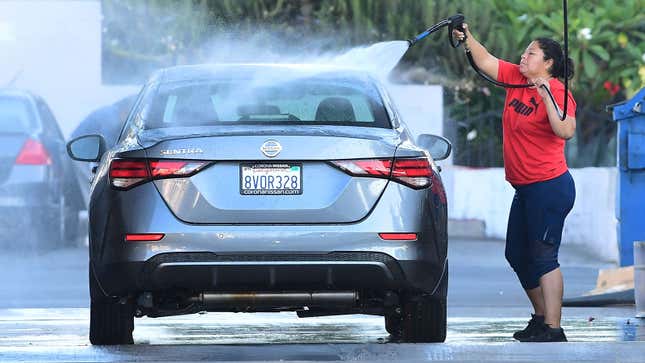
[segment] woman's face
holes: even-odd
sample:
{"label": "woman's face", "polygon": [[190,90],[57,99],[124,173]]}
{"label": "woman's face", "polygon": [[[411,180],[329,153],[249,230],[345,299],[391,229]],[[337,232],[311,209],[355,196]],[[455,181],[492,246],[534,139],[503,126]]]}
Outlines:
{"label": "woman's face", "polygon": [[554,61],[550,59],[544,62],[544,54],[537,41],[532,41],[521,56],[521,60],[519,66],[520,71],[526,78],[531,79],[539,77],[549,78],[550,76],[549,70]]}

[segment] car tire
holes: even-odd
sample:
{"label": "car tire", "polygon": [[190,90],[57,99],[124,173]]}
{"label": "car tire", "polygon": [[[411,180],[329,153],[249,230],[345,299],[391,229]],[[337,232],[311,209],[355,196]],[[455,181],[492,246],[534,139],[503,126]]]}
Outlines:
{"label": "car tire", "polygon": [[90,307],[90,327],[89,338],[92,345],[118,345],[133,344],[134,316],[134,304],[130,301],[123,303],[104,296],[101,290],[90,265],[89,282],[91,302]]}
{"label": "car tire", "polygon": [[433,299],[425,298],[418,298],[404,303],[401,329],[402,335],[402,340],[406,342],[444,342],[446,338],[447,318],[447,305],[446,298]]}
{"label": "car tire", "polygon": [[384,316],[385,324],[385,328],[388,333],[393,337],[400,337],[402,334],[402,318],[400,314],[387,314]]}

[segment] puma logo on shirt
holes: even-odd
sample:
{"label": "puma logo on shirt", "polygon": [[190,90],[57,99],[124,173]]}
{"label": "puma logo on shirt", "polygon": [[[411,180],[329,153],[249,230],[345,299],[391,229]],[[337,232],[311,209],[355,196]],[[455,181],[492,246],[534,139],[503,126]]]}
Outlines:
{"label": "puma logo on shirt", "polygon": [[533,108],[527,105],[515,98],[510,102],[508,106],[513,108],[515,111],[517,113],[524,116],[529,116],[533,111],[537,109],[537,104],[534,99],[533,96],[529,102],[536,106]]}
{"label": "puma logo on shirt", "polygon": [[530,103],[535,106],[535,109],[537,113],[538,106],[539,106],[536,101],[534,97],[531,97],[530,99]]}

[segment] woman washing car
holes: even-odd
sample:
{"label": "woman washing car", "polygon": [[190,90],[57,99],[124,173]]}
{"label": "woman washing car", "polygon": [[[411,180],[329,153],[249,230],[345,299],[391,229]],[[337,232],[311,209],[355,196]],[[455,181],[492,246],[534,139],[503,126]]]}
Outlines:
{"label": "woman washing car", "polygon": [[[521,56],[519,65],[496,58],[470,34],[467,24],[463,24],[464,32],[453,30],[453,37],[462,41],[471,54],[476,65],[487,75],[496,81],[513,84],[528,83],[535,85],[529,88],[507,88],[502,120],[503,126],[503,154],[506,180],[516,189],[509,215],[505,252],[506,258],[516,273],[534,309],[534,313],[526,328],[513,334],[516,340],[530,342],[558,342],[567,340],[561,325],[561,314],[563,290],[563,280],[558,261],[558,253],[565,218],[572,208],[575,198],[575,186],[564,157],[564,146],[566,141],[574,136],[576,125],[575,113],[576,103],[569,91],[568,95],[568,108],[566,118],[561,121],[556,108],[544,88],[549,88],[559,107],[563,107],[565,98],[564,85],[557,78],[572,78],[573,66],[571,59],[565,59],[560,43],[547,38],[538,38],[531,42]],[[568,71],[565,75],[565,61]]]}

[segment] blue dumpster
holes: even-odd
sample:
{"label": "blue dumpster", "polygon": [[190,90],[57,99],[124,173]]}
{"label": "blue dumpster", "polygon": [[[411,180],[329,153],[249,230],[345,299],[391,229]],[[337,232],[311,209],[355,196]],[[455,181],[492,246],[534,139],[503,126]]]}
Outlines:
{"label": "blue dumpster", "polygon": [[618,221],[618,239],[620,255],[620,266],[634,265],[633,250],[633,241],[645,241],[645,88],[643,88],[631,99],[613,107],[613,120],[618,122],[618,158],[619,178],[618,182],[616,214]]}

